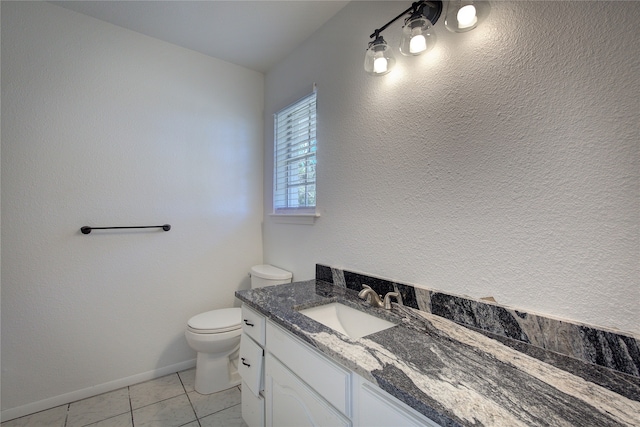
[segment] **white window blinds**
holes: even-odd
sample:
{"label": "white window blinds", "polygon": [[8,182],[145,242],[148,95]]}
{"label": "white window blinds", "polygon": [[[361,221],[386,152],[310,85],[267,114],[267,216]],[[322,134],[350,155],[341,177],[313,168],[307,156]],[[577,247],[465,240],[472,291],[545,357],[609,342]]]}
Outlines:
{"label": "white window blinds", "polygon": [[316,198],[316,96],[315,89],[314,92],[278,112],[274,116],[274,126],[275,130],[274,145],[274,213],[302,214],[315,212]]}

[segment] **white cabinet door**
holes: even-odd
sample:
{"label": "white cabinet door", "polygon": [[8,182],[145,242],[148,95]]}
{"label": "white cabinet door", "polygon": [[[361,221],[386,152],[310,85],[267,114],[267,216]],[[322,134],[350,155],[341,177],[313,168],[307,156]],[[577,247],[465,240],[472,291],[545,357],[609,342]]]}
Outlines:
{"label": "white cabinet door", "polygon": [[265,361],[266,427],[303,427],[320,426],[324,427],[339,426],[350,427],[352,422],[325,401],[270,354],[266,354]]}
{"label": "white cabinet door", "polygon": [[440,427],[439,425],[416,411],[370,382],[360,377],[356,407],[356,425],[364,427]]}
{"label": "white cabinet door", "polygon": [[350,371],[340,366],[322,355],[317,351],[268,320],[266,329],[267,345],[268,351],[293,373],[330,404],[347,416],[351,416],[351,375]]}

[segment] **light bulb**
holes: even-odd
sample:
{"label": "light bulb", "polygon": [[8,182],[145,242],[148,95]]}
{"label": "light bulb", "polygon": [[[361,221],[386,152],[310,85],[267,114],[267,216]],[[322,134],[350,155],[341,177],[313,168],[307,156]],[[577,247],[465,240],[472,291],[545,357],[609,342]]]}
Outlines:
{"label": "light bulb", "polygon": [[388,66],[388,62],[386,58],[382,57],[374,58],[373,71],[375,74],[379,74],[387,72]]}
{"label": "light bulb", "polygon": [[419,55],[429,50],[434,46],[436,38],[428,20],[422,15],[418,15],[420,16],[408,18],[402,30],[403,33],[400,44],[400,50],[403,55],[408,56],[412,56]]}
{"label": "light bulb", "polygon": [[477,22],[476,9],[474,5],[466,5],[459,9],[457,14],[458,28],[463,29],[474,26]]}
{"label": "light bulb", "polygon": [[391,71],[395,63],[395,59],[388,44],[384,40],[380,35],[373,42],[369,43],[369,46],[366,52],[364,64],[365,71],[371,75],[378,76],[386,74]]}
{"label": "light bulb", "polygon": [[470,31],[477,27],[481,20],[484,20],[488,14],[489,10],[489,6],[488,2],[476,2],[472,0],[450,0],[447,6],[447,10],[445,20],[445,27],[450,31],[460,33]]}
{"label": "light bulb", "polygon": [[424,36],[420,34],[415,36],[411,38],[410,45],[410,49],[409,49],[411,54],[417,54],[422,52],[426,50],[427,46],[426,44],[426,40]]}

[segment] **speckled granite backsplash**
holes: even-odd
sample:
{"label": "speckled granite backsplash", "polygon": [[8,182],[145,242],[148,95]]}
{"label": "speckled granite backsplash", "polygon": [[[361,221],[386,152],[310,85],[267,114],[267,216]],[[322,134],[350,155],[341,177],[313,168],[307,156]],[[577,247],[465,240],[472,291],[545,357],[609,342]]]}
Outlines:
{"label": "speckled granite backsplash", "polygon": [[[362,289],[361,284],[368,284],[379,294],[395,291],[401,293],[403,305],[437,315],[495,337],[503,337],[525,343],[634,376],[640,377],[640,340],[632,336],[600,329],[593,326],[579,324],[527,313],[495,304],[447,294],[361,274],[317,264],[316,269],[316,280],[326,281],[335,285],[358,291]],[[518,346],[512,342],[512,347]]]}

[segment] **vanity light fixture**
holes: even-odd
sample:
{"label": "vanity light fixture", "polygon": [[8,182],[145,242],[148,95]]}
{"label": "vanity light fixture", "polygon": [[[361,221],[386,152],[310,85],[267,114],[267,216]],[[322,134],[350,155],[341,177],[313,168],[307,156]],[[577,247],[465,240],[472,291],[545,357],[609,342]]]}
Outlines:
{"label": "vanity light fixture", "polygon": [[[415,2],[407,9],[380,28],[375,30],[370,36],[373,40],[369,44],[366,52],[364,65],[365,71],[371,75],[378,76],[389,73],[396,62],[390,47],[380,34],[393,23],[406,15],[405,22],[402,28],[402,36],[400,44],[400,52],[406,56],[415,56],[427,52],[434,46],[436,39],[432,26],[436,24],[442,12],[443,2],[439,0],[420,0]],[[450,0],[444,25],[450,30],[456,32],[463,32],[471,30],[477,26],[478,20],[476,4],[471,0]]]}

